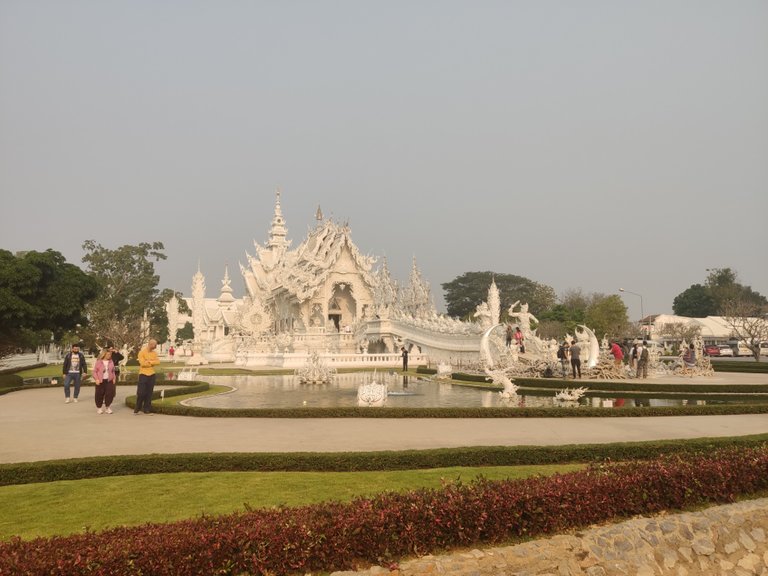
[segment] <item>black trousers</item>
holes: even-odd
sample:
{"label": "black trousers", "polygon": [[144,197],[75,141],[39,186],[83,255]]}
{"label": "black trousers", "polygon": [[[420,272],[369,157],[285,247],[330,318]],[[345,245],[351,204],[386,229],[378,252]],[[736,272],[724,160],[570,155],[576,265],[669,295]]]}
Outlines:
{"label": "black trousers", "polygon": [[137,413],[141,411],[145,413],[151,413],[151,406],[152,396],[156,379],[156,375],[147,375],[139,374],[137,389],[137,393],[136,406],[134,412]]}
{"label": "black trousers", "polygon": [[581,363],[580,359],[571,359],[571,361],[573,376],[575,379],[577,376],[577,371],[578,373],[578,378],[581,378]]}

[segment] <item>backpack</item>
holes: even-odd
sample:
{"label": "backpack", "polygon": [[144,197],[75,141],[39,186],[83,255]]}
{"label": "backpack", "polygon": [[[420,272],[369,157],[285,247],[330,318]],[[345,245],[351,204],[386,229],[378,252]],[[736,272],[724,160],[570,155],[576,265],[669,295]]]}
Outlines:
{"label": "backpack", "polygon": [[649,353],[647,348],[644,347],[642,352],[640,356],[640,360],[644,362],[646,362],[647,361],[649,357]]}
{"label": "backpack", "polygon": [[560,346],[557,352],[557,358],[560,359],[565,359],[565,351],[563,346]]}

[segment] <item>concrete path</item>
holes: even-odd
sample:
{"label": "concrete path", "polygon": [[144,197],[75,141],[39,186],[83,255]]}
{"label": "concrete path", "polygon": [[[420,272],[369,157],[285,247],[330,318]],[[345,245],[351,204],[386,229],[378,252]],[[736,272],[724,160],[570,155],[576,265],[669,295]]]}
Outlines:
{"label": "concrete path", "polygon": [[[119,386],[113,415],[97,415],[93,399],[94,387],[83,387],[79,403],[64,404],[61,388],[25,390],[0,396],[0,462],[22,462],[95,456],[156,453],[225,452],[322,452],[421,449],[448,447],[514,445],[553,445],[748,435],[768,432],[768,415],[653,417],[639,418],[401,419],[302,419],[200,418],[154,415],[135,415],[123,404],[125,396],[136,393],[133,387]],[[766,382],[766,375],[729,375],[725,377],[718,374],[701,382],[726,384]]]}

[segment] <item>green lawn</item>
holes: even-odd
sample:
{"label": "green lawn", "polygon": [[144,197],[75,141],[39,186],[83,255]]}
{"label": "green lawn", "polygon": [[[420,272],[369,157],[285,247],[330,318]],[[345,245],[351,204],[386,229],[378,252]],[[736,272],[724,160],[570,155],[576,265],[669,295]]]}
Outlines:
{"label": "green lawn", "polygon": [[114,477],[0,487],[0,539],[6,540],[15,535],[27,539],[39,536],[63,535],[90,530],[96,531],[122,525],[136,525],[148,522],[167,522],[195,517],[202,514],[215,515],[255,508],[283,505],[294,506],[330,500],[346,501],[358,496],[371,496],[384,491],[401,491],[423,487],[436,488],[444,481],[460,479],[465,482],[480,475],[490,479],[519,478],[540,474],[547,475],[579,469],[584,465],[559,465],[555,466],[535,466],[460,468],[383,472],[237,472],[164,474]]}

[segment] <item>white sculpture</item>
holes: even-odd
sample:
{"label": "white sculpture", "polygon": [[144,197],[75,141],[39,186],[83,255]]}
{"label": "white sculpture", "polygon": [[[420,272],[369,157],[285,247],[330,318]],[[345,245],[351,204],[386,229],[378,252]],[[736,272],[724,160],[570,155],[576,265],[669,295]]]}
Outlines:
{"label": "white sculpture", "polygon": [[300,383],[305,384],[326,384],[332,381],[336,374],[336,369],[328,366],[324,363],[317,352],[314,350],[307,360],[306,364],[302,367],[296,370],[294,374]]}
{"label": "white sculpture", "polygon": [[436,377],[438,379],[451,379],[453,371],[451,365],[444,362],[440,362],[437,366],[437,370]]}
{"label": "white sculpture", "polygon": [[505,370],[492,370],[485,368],[486,380],[490,380],[495,384],[503,387],[503,390],[499,392],[502,398],[511,398],[517,395],[518,386],[513,383]]}
{"label": "white sculpture", "polygon": [[361,384],[358,388],[358,405],[371,407],[382,406],[385,404],[388,396],[388,389],[386,382],[381,384],[376,381],[376,373],[375,370],[372,382],[365,384]]}
{"label": "white sculpture", "polygon": [[580,325],[581,331],[575,330],[576,338],[581,350],[582,356],[582,365],[587,369],[595,367],[599,363],[600,348],[600,344],[594,332],[585,325]]}
{"label": "white sculpture", "polygon": [[[510,306],[508,312],[509,318],[518,318],[518,323],[525,339],[529,339],[533,334],[531,327],[531,320],[538,324],[538,320],[532,313],[528,312],[528,303],[521,304],[518,300]],[[514,308],[519,304],[520,304],[520,311],[515,313]]]}
{"label": "white sculpture", "polygon": [[554,399],[555,403],[577,403],[580,398],[588,391],[588,387],[581,387],[577,388],[566,388],[562,390],[555,394]]}
{"label": "white sculpture", "polygon": [[476,310],[473,315],[474,318],[477,318],[480,325],[483,329],[487,329],[495,325],[492,321],[492,317],[491,313],[490,308],[487,302],[482,302],[476,306]]}

